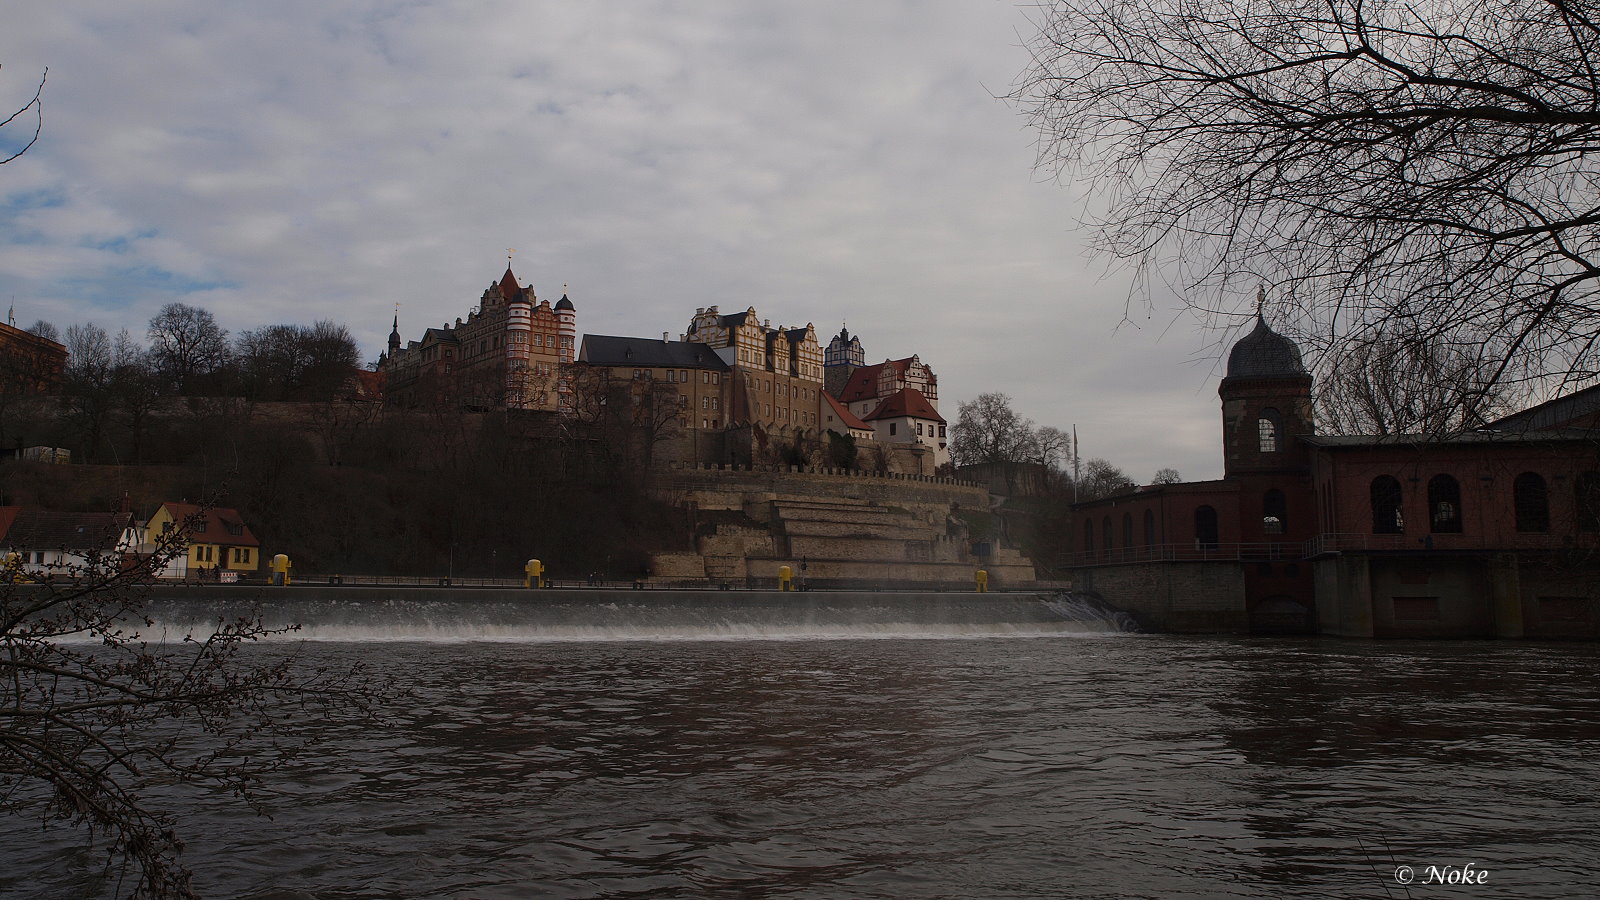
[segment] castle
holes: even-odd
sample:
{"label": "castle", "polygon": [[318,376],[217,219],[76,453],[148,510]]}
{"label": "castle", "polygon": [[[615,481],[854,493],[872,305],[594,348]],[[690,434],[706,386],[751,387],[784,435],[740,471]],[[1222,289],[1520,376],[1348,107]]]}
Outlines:
{"label": "castle", "polygon": [[[589,420],[627,406],[631,424],[648,430],[662,461],[745,464],[787,456],[820,465],[830,445],[828,434],[860,442],[877,456],[871,465],[930,476],[949,464],[946,420],[938,412],[937,376],[916,356],[867,366],[860,340],[841,329],[824,353],[813,325],[775,327],[751,308],[726,315],[716,306],[698,308],[677,340],[607,335],[577,335],[576,308],[565,293],[554,306],[536,297],[533,286],[522,286],[508,265],[499,281],[490,285],[466,318],[425,330],[421,339],[402,345],[398,315],[377,369],[384,375],[386,400],[407,407],[442,402],[474,409],[508,408],[548,412]],[[629,403],[610,405],[607,394],[626,392]]]}
{"label": "castle", "polygon": [[554,306],[536,297],[533,286],[521,287],[509,264],[501,278],[487,288],[466,318],[425,330],[421,339],[402,346],[397,312],[386,352],[379,357],[378,371],[384,375],[386,399],[407,407],[442,401],[475,409],[504,408],[556,411],[572,408],[571,388],[563,377],[563,368],[573,362],[576,339],[576,309],[565,293]]}

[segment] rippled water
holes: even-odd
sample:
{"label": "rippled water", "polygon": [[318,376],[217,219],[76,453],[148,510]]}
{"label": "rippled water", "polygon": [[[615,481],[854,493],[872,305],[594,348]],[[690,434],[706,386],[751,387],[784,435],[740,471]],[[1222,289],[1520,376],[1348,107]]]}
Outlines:
{"label": "rippled water", "polygon": [[[317,755],[289,773],[269,822],[217,798],[200,798],[184,819],[191,863],[207,896],[258,898],[543,897],[1562,897],[1595,895],[1600,844],[1600,648],[1512,643],[1393,643],[1055,635],[1026,638],[574,643],[320,643],[307,645],[308,661],[357,658],[413,688],[417,698],[379,730],[324,726]],[[98,857],[75,848],[77,834],[48,835],[12,822],[0,831],[1,894],[46,897],[95,896]],[[1426,867],[1473,864],[1488,876],[1484,886],[1425,886]],[[1416,866],[1416,884],[1395,883],[1400,864]]]}

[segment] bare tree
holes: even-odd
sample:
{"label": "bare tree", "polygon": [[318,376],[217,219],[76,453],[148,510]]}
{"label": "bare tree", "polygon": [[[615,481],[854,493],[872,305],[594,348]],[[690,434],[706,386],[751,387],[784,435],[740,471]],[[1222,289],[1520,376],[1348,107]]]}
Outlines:
{"label": "bare tree", "polygon": [[1481,347],[1482,388],[1556,372],[1583,379],[1600,371],[1600,219],[1593,138],[1600,121],[1600,23],[1592,4],[1561,0],[1476,0],[1419,4],[1398,0],[1055,0],[1040,13],[1032,63],[1012,95],[1040,131],[1040,165],[1087,179],[1110,211],[1096,235],[1100,249],[1175,280],[1193,308],[1213,321],[1261,281],[1275,284],[1275,301],[1292,306],[1330,347],[1349,335],[1386,333]]}
{"label": "bare tree", "polygon": [[46,320],[38,319],[27,330],[31,334],[60,344],[62,340],[60,332],[54,324]]}
{"label": "bare tree", "polygon": [[150,350],[156,367],[180,393],[188,393],[194,390],[201,378],[221,368],[229,359],[228,333],[217,324],[214,317],[208,310],[179,303],[166,304],[149,322],[148,336],[151,344]]}
{"label": "bare tree", "polygon": [[84,436],[83,456],[86,461],[95,461],[106,424],[114,407],[116,362],[111,338],[100,326],[91,322],[69,326],[66,333],[68,356],[64,391],[68,410],[81,428]]}
{"label": "bare tree", "polygon": [[1352,339],[1327,365],[1317,384],[1317,421],[1319,430],[1334,434],[1439,434],[1477,427],[1504,411],[1501,387],[1489,382],[1479,347],[1445,344],[1401,333],[1368,335]]}
{"label": "bare tree", "polygon": [[0,815],[37,814],[47,821],[79,823],[110,839],[108,848],[136,898],[193,897],[189,873],[178,859],[182,846],[177,821],[150,802],[146,792],[154,788],[169,796],[174,784],[223,786],[254,803],[252,790],[275,765],[291,757],[298,744],[284,727],[286,714],[301,715],[302,703],[324,714],[365,708],[375,695],[352,671],[306,674],[288,653],[248,659],[239,654],[243,644],[277,633],[252,616],[220,623],[214,631],[163,642],[140,633],[151,624],[148,588],[153,572],[184,547],[185,528],[163,537],[158,554],[131,565],[116,548],[94,554],[67,576],[32,571],[16,558],[6,560],[0,584],[0,682],[7,686],[0,702]]}
{"label": "bare tree", "polygon": [[1000,393],[984,393],[972,401],[960,404],[956,423],[952,429],[949,448],[952,460],[957,466],[985,464],[1005,465],[1033,461],[1037,453],[1037,438],[1033,422],[1021,416],[1012,408],[1010,396]]}
{"label": "bare tree", "polygon": [[1168,467],[1163,467],[1156,472],[1151,482],[1154,485],[1177,484],[1182,482],[1182,477],[1178,470]]}
{"label": "bare tree", "polygon": [[0,160],[0,164],[10,163],[28,151],[38,140],[42,132],[42,91],[48,76],[47,67],[41,76],[40,82],[32,99],[22,107],[16,110],[0,121],[0,129],[9,126],[32,109],[35,119],[35,130],[25,145]]}
{"label": "bare tree", "polygon": [[1092,458],[1084,463],[1082,475],[1077,484],[1077,498],[1079,502],[1097,499],[1126,491],[1134,487],[1132,481],[1124,471],[1102,458]]}

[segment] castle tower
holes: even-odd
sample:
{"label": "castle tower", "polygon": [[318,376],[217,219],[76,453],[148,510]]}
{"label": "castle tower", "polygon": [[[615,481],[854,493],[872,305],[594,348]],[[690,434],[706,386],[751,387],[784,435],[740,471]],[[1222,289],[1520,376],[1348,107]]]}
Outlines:
{"label": "castle tower", "polygon": [[855,370],[865,366],[864,349],[858,337],[850,335],[846,327],[842,327],[841,332],[832,338],[824,353],[824,377],[825,389],[836,397],[840,395]]}
{"label": "castle tower", "polygon": [[499,292],[506,305],[505,333],[503,350],[505,358],[505,405],[512,408],[525,408],[528,404],[528,374],[531,346],[533,292],[531,287],[525,291],[519,286],[509,264],[499,284]]}
{"label": "castle tower", "polygon": [[574,305],[565,291],[553,308],[558,322],[560,362],[564,364],[571,364],[575,358],[576,332],[576,315]]}
{"label": "castle tower", "polygon": [[398,316],[396,312],[394,319],[393,328],[388,338],[388,355],[391,359],[397,351],[398,352],[401,346],[401,337],[398,331]]}
{"label": "castle tower", "polygon": [[1225,476],[1307,471],[1307,450],[1298,438],[1316,433],[1311,397],[1312,377],[1304,367],[1297,344],[1271,329],[1259,311],[1255,328],[1232,348],[1219,392],[1223,410]]}

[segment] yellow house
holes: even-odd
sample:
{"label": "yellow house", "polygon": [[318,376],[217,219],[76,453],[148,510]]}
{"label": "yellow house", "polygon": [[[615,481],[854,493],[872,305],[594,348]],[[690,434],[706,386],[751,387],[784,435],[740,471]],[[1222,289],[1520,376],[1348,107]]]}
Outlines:
{"label": "yellow house", "polygon": [[166,502],[146,522],[144,550],[153,550],[161,537],[188,527],[188,545],[184,553],[173,558],[159,574],[163,577],[187,577],[192,573],[256,572],[261,564],[260,544],[237,511],[229,508],[215,507],[207,508],[192,504]]}

